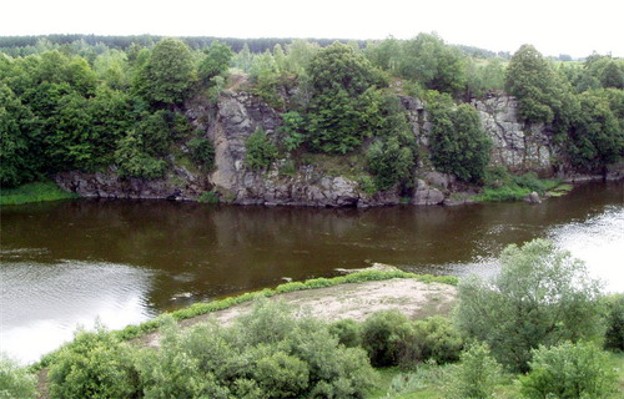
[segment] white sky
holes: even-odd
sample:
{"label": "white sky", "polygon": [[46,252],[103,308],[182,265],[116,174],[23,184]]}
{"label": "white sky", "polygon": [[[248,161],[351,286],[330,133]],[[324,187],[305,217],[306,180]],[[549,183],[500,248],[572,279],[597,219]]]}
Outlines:
{"label": "white sky", "polygon": [[0,0],[0,36],[13,35],[33,35],[53,33],[77,33],[110,35],[149,34],[172,36],[205,36],[249,38],[262,37],[381,39],[392,35],[398,38],[411,38],[422,32],[436,32],[448,43],[471,45],[495,51],[516,51],[523,42],[532,44],[545,55],[569,54],[575,57],[587,56],[595,50],[603,55],[610,52],[615,56],[624,57],[624,3],[620,0],[565,1],[559,0],[428,0],[424,1],[394,0],[373,1],[335,0],[174,0]]}

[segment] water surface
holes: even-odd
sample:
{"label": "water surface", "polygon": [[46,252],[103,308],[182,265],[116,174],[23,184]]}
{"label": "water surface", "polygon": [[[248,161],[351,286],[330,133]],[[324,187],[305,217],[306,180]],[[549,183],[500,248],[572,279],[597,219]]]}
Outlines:
{"label": "water surface", "polygon": [[1,209],[0,348],[25,361],[31,361],[70,337],[78,324],[90,327],[96,319],[113,328],[142,321],[156,314],[200,300],[205,300],[279,284],[286,277],[296,280],[337,274],[334,268],[359,268],[378,262],[396,265],[406,270],[422,273],[465,275],[469,273],[492,274],[496,269],[495,257],[507,244],[524,242],[536,237],[547,237],[587,261],[594,274],[606,280],[609,291],[624,291],[624,260],[624,182],[605,184],[586,184],[565,197],[548,200],[539,205],[512,203],[450,207],[395,207],[361,210],[217,206],[161,201],[103,201],[87,200],[9,207]]}

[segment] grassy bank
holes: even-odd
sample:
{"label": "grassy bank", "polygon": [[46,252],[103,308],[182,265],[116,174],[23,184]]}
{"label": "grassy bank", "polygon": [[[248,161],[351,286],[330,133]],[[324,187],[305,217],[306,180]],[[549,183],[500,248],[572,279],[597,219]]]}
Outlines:
{"label": "grassy bank", "polygon": [[528,173],[518,176],[512,175],[501,169],[495,169],[488,172],[483,193],[475,197],[476,200],[482,202],[498,202],[517,201],[522,200],[533,192],[537,192],[540,196],[553,197],[564,195],[571,191],[573,186],[569,184],[564,184],[561,180],[555,179],[539,179],[535,173]]}
{"label": "grassy bank", "polygon": [[2,188],[0,191],[0,206],[12,205],[16,205],[39,202],[53,201],[76,198],[78,197],[77,195],[63,190],[51,181],[46,181],[31,183],[15,188]]}

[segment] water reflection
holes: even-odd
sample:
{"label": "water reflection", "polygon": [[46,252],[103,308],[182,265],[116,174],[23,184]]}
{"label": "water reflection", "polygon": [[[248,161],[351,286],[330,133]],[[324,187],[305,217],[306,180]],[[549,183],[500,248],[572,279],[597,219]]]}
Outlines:
{"label": "water reflection", "polygon": [[41,355],[54,349],[64,342],[70,340],[78,327],[93,328],[96,318],[109,328],[121,328],[126,325],[146,320],[153,316],[144,300],[150,285],[150,274],[144,271],[126,266],[109,264],[72,262],[53,264],[27,263],[3,263],[2,268],[2,289],[0,296],[2,307],[0,318],[0,350],[8,353],[22,363],[36,361]]}

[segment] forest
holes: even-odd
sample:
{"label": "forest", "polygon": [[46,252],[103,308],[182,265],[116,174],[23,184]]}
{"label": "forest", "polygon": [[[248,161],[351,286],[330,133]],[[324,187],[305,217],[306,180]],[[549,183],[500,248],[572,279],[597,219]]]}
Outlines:
{"label": "forest", "polygon": [[[337,155],[359,154],[365,162],[362,186],[371,193],[390,189],[410,190],[416,165],[429,161],[437,170],[454,175],[461,181],[479,186],[487,183],[492,171],[488,170],[491,142],[484,132],[472,100],[506,92],[518,98],[520,119],[527,124],[544,124],[559,150],[561,161],[574,170],[587,173],[603,173],[608,165],[619,161],[624,153],[624,60],[592,53],[582,61],[561,61],[546,58],[530,45],[524,45],[511,56],[468,47],[448,45],[436,34],[421,34],[410,40],[388,39],[371,43],[259,39],[246,42],[205,38],[111,37],[77,36],[2,38],[0,61],[1,131],[0,184],[8,189],[68,170],[96,171],[114,167],[120,177],[160,178],[172,164],[170,154],[182,147],[195,167],[207,173],[213,169],[214,147],[204,132],[194,128],[184,114],[189,103],[199,98],[216,104],[220,93],[231,84],[229,77],[243,74],[250,83],[249,91],[280,112],[283,121],[277,140],[270,140],[259,130],[248,139],[246,166],[252,170],[264,171],[278,158],[291,157],[306,153]],[[399,98],[408,95],[425,101],[432,127],[426,151],[415,141]]]}

